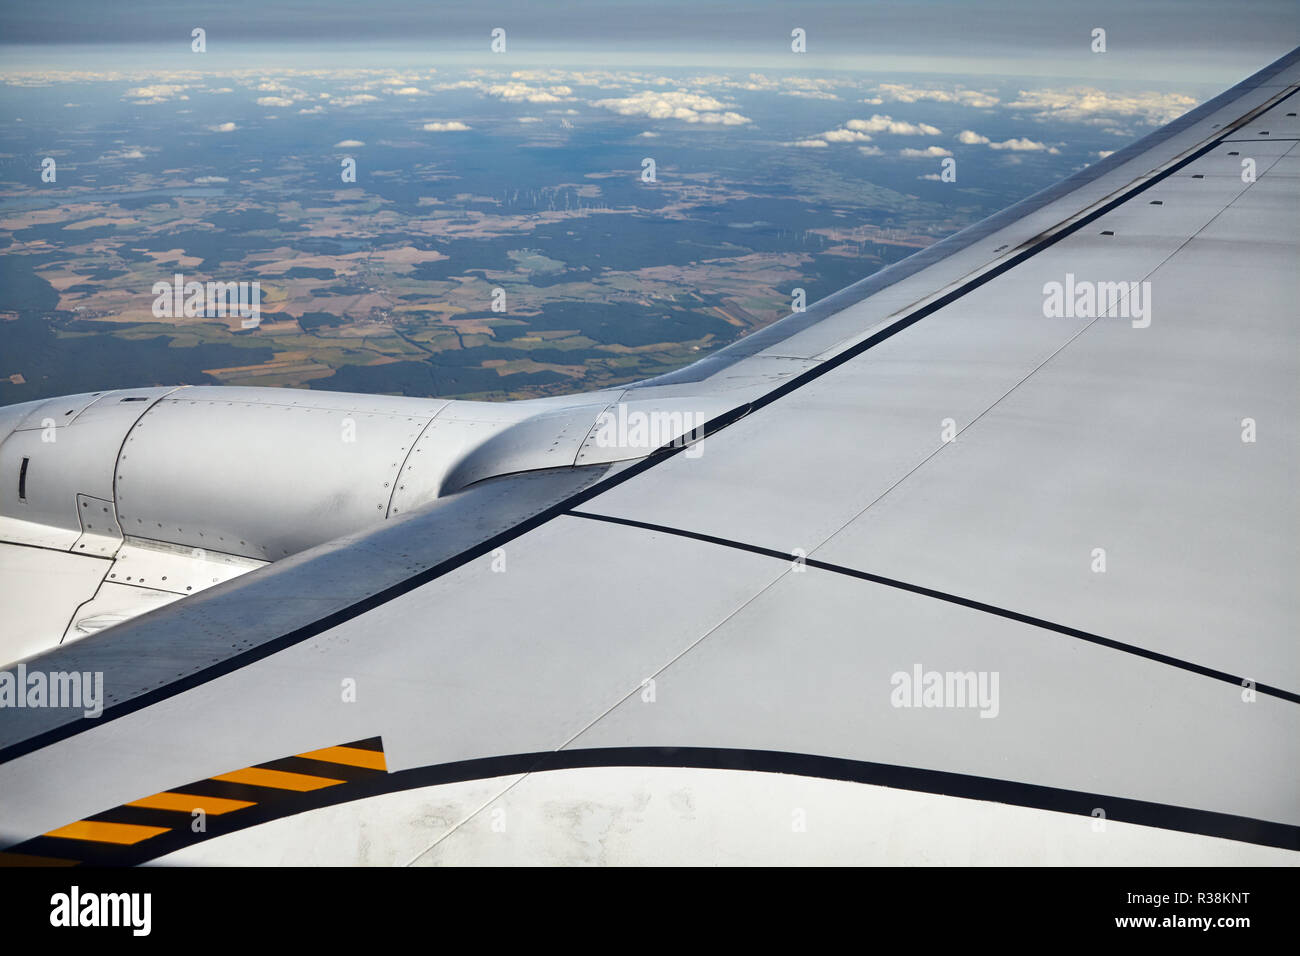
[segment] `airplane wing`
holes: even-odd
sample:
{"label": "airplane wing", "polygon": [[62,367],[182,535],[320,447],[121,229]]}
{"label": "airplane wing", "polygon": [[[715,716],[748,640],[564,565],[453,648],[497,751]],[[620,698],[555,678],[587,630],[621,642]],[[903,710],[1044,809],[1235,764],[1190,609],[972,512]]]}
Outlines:
{"label": "airplane wing", "polygon": [[961,862],[1295,863],[1300,845],[1300,654],[1296,653],[1300,342],[1296,311],[1300,197],[1300,50],[1162,129],[1017,205],[676,373],[606,393],[503,405],[216,387],[115,392],[2,411],[3,561],[10,664],[0,675],[0,848],[16,863]]}

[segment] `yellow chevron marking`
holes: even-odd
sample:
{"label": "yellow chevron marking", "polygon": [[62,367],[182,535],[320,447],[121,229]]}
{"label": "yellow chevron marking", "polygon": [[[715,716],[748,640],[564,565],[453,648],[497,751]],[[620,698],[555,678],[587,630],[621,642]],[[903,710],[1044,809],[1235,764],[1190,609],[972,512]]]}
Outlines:
{"label": "yellow chevron marking", "polygon": [[82,820],[49,832],[45,835],[50,837],[125,845],[132,845],[162,833],[168,832],[171,828],[119,823]]}
{"label": "yellow chevron marking", "polygon": [[340,780],[310,775],[253,767],[212,777],[211,779],[219,781],[300,792],[312,791],[345,782]]}
{"label": "yellow chevron marking", "polygon": [[127,806],[190,813],[197,808],[210,815],[220,815],[255,805],[255,802],[172,792],[165,792],[128,803]]}
{"label": "yellow chevron marking", "polygon": [[383,752],[366,750],[347,746],[334,746],[298,755],[304,758],[376,770],[386,771],[386,761]]}

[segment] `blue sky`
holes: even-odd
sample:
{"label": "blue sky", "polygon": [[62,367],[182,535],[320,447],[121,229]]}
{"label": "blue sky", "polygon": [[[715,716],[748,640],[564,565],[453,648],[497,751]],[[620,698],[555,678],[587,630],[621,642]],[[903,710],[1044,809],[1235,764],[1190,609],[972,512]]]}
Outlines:
{"label": "blue sky", "polygon": [[[647,65],[734,68],[858,69],[887,72],[1073,77],[1095,83],[1161,82],[1226,86],[1300,45],[1300,5],[1293,0],[1254,0],[1248,3],[1210,3],[1203,0],[862,0],[802,2],[765,0],[477,0],[452,3],[435,0],[66,0],[0,6],[4,62],[11,68],[104,67],[107,63],[212,69],[302,61],[350,63],[379,59],[395,64],[486,65],[489,30],[506,28],[510,60],[523,64],[607,66]],[[207,30],[209,51],[201,64],[189,55],[189,32],[196,25]],[[796,62],[788,47],[791,28],[806,29],[809,51]],[[1107,29],[1108,53],[1099,57],[1088,48],[1094,27]]]}

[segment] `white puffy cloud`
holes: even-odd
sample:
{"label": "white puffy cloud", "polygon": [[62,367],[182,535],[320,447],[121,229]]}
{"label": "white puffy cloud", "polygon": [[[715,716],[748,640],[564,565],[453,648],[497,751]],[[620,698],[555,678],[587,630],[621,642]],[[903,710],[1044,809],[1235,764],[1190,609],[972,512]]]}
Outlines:
{"label": "white puffy cloud", "polygon": [[641,116],[653,119],[673,119],[692,124],[735,126],[751,123],[749,118],[728,109],[726,104],[714,97],[682,90],[672,91],[646,91],[621,98],[612,98],[593,101],[591,105],[611,110],[619,115],[632,116]]}
{"label": "white puffy cloud", "polygon": [[[805,98],[836,100],[840,98],[833,90],[851,84],[839,79],[790,75],[770,75],[754,72],[744,77],[724,74],[703,75],[691,77],[687,82],[691,87],[715,89],[736,89],[752,92],[766,92]],[[661,77],[655,81],[660,85],[673,85],[673,81]]]}
{"label": "white puffy cloud", "polygon": [[1059,149],[1027,138],[1014,138],[999,142],[994,142],[988,137],[969,130],[963,130],[955,138],[960,142],[967,145],[987,145],[991,149],[1003,151],[1022,152],[1044,151],[1054,155],[1059,154]]}
{"label": "white puffy cloud", "polygon": [[123,96],[136,105],[150,105],[165,102],[173,99],[186,100],[190,97],[184,93],[189,87],[182,85],[161,83],[152,85],[129,88]]}
{"label": "white puffy cloud", "polygon": [[820,134],[820,138],[828,143],[868,142],[872,140],[871,134],[851,129],[836,129]]}
{"label": "white puffy cloud", "polygon": [[195,184],[202,185],[208,185],[226,183],[229,181],[227,177],[215,176],[201,176],[194,180]]}
{"label": "white puffy cloud", "polygon": [[145,158],[145,153],[141,148],[128,146],[121,149],[109,151],[99,158],[101,160],[136,160]]}
{"label": "white puffy cloud", "polygon": [[373,95],[364,93],[344,97],[334,98],[330,98],[331,105],[345,108],[371,102],[377,102],[379,98]]}
{"label": "white puffy cloud", "polygon": [[881,84],[875,88],[876,97],[863,101],[877,105],[884,99],[906,103],[929,101],[980,108],[991,108],[999,103],[998,97],[990,93],[958,87],[951,89],[938,89],[914,87],[906,84],[892,84]]}
{"label": "white puffy cloud", "polygon": [[239,127],[233,122],[227,122],[210,126],[209,125],[208,129],[215,132],[231,132],[237,130]]}
{"label": "white puffy cloud", "polygon": [[409,96],[422,95],[423,91],[416,87],[410,86],[406,86],[392,91],[393,95],[404,96]]}
{"label": "white puffy cloud", "polygon": [[288,107],[293,105],[294,101],[288,97],[274,96],[258,97],[256,103],[261,106],[276,107]]}
{"label": "white puffy cloud", "polygon": [[509,102],[546,103],[562,102],[573,98],[571,86],[559,85],[547,87],[530,86],[521,82],[509,82],[507,83],[487,85],[483,90],[487,94]]}
{"label": "white puffy cloud", "polygon": [[1057,119],[1075,122],[1106,123],[1108,117],[1134,117],[1150,125],[1161,125],[1171,121],[1196,105],[1196,98],[1182,94],[1151,91],[1115,95],[1089,86],[1060,89],[1020,90],[1016,100],[1006,105],[1010,108],[1030,111],[1037,120]]}
{"label": "white puffy cloud", "polygon": [[874,133],[886,133],[898,135],[939,135],[941,131],[932,125],[921,123],[916,124],[895,119],[887,115],[874,114],[869,120],[853,119],[844,124],[846,128],[850,130]]}
{"label": "white puffy cloud", "polygon": [[822,90],[810,90],[797,89],[781,91],[779,95],[803,98],[825,100],[838,100],[841,98],[837,94]]}
{"label": "white puffy cloud", "polygon": [[884,155],[884,151],[877,146],[858,146],[858,152],[865,156],[879,156]]}
{"label": "white puffy cloud", "polygon": [[883,133],[899,135],[937,135],[941,132],[938,128],[925,124],[915,124],[904,121],[896,120],[889,116],[876,114],[869,119],[851,119],[840,128],[821,133],[807,139],[784,144],[795,146],[809,146],[845,143],[861,143],[873,141],[872,133]]}
{"label": "white puffy cloud", "polygon": [[1059,154],[1059,149],[1040,142],[1033,141],[1026,138],[1014,138],[1001,142],[989,142],[990,148],[996,150],[1008,150],[1016,152],[1044,151],[1053,154]]}
{"label": "white puffy cloud", "polygon": [[829,146],[828,142],[822,139],[812,138],[782,143],[786,146],[802,148],[825,148]]}
{"label": "white puffy cloud", "polygon": [[346,139],[334,144],[334,148],[352,148],[365,146],[364,141],[352,139]]}
{"label": "white puffy cloud", "polygon": [[509,79],[529,83],[589,87],[605,89],[620,89],[654,82],[654,78],[642,73],[621,71],[595,70],[578,71],[557,69],[527,69],[512,71]]}
{"label": "white puffy cloud", "polygon": [[449,121],[445,122],[428,122],[423,125],[424,131],[439,132],[469,131],[471,127],[460,121]]}
{"label": "white puffy cloud", "polygon": [[926,158],[949,157],[953,155],[951,151],[945,148],[936,145],[932,145],[923,149],[907,148],[901,150],[900,155],[906,158]]}

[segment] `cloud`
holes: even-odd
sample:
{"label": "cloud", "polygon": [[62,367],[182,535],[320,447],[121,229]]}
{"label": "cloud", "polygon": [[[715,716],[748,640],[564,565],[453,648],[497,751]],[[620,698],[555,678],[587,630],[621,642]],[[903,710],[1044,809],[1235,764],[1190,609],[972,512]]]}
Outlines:
{"label": "cloud", "polygon": [[989,142],[990,148],[996,150],[1008,150],[1016,152],[1045,151],[1051,154],[1059,154],[1059,149],[1040,142],[1033,141],[1026,138],[1014,138],[1001,142]]}
{"label": "cloud", "polygon": [[510,80],[544,84],[558,84],[606,89],[619,89],[634,85],[642,85],[653,80],[644,74],[633,72],[616,72],[605,70],[593,70],[577,71],[557,69],[528,69],[512,71],[510,75]]}
{"label": "cloud", "polygon": [[915,177],[919,180],[932,181],[941,181],[942,179],[941,174],[930,173]]}
{"label": "cloud", "polygon": [[298,111],[299,114],[318,114],[324,112],[324,108],[319,105],[315,105],[309,108],[303,108]]}
{"label": "cloud", "polygon": [[821,90],[805,90],[797,89],[783,91],[778,95],[804,98],[824,100],[838,100],[841,98],[836,94]]}
{"label": "cloud", "polygon": [[1054,155],[1059,154],[1059,149],[1040,142],[1033,141],[1027,138],[1014,138],[1001,142],[994,142],[987,137],[970,130],[963,130],[955,138],[960,142],[967,145],[986,145],[995,150],[1018,152],[1044,151]]}
{"label": "cloud", "polygon": [[145,158],[145,154],[140,147],[125,147],[118,150],[112,150],[100,157],[100,161],[107,160],[136,160]]}
{"label": "cloud", "polygon": [[511,82],[507,83],[488,85],[482,92],[509,102],[546,103],[562,102],[573,99],[571,86],[557,85],[547,88],[530,86],[521,82]]}
{"label": "cloud", "polygon": [[423,125],[424,131],[439,132],[468,131],[471,127],[460,121],[449,121],[445,122],[428,122]]}
{"label": "cloud", "polygon": [[209,125],[208,129],[215,132],[231,132],[237,130],[239,127],[233,122],[227,122],[210,126]]}
{"label": "cloud", "polygon": [[949,157],[953,155],[951,151],[936,145],[932,145],[923,149],[907,148],[900,150],[900,155],[906,158],[926,158]]}
{"label": "cloud", "polygon": [[828,143],[869,142],[873,138],[867,133],[850,129],[836,129],[820,134],[820,138]]}
{"label": "cloud", "polygon": [[[753,72],[744,77],[722,74],[713,74],[691,77],[687,82],[693,87],[715,89],[736,89],[753,92],[774,92],[780,95],[827,100],[840,100],[834,89],[852,84],[840,79],[778,75],[774,76]],[[661,85],[675,85],[674,81],[661,77],[651,78],[641,78],[640,82]]]}
{"label": "cloud", "polygon": [[366,145],[363,141],[352,139],[346,139],[334,144],[334,148],[351,148],[362,147]]}
{"label": "cloud", "polygon": [[726,104],[711,96],[678,90],[674,91],[646,91],[622,98],[611,98],[592,101],[593,106],[604,108],[625,116],[641,116],[653,119],[673,119],[692,124],[735,126],[751,123],[749,118],[728,109]]}
{"label": "cloud", "polygon": [[377,102],[379,98],[373,95],[363,93],[350,96],[330,99],[331,105],[345,108],[371,102]]}
{"label": "cloud", "polygon": [[391,91],[393,95],[404,96],[408,96],[423,95],[423,91],[416,87],[407,86]]}
{"label": "cloud", "polygon": [[136,87],[127,90],[123,96],[136,105],[150,105],[165,102],[173,99],[186,100],[190,97],[184,93],[189,88],[185,85],[167,84],[155,84],[155,85]]}
{"label": "cloud", "polygon": [[436,91],[447,91],[463,89],[475,89],[481,91],[485,89],[485,84],[479,80],[466,80],[444,82],[433,85],[432,89]]}
{"label": "cloud", "polygon": [[638,134],[637,138],[656,138],[660,135],[658,133],[651,131],[645,131],[639,134]]}
{"label": "cloud", "polygon": [[858,152],[865,156],[879,156],[884,155],[884,151],[880,147],[874,146],[858,146]]}
{"label": "cloud", "polygon": [[291,107],[295,101],[287,97],[271,96],[257,98],[256,103],[261,106],[276,107]]}
{"label": "cloud", "polygon": [[884,99],[906,103],[929,101],[980,108],[991,108],[999,103],[999,97],[985,92],[957,87],[950,90],[914,87],[904,84],[881,84],[874,89],[878,96],[863,102],[878,104]]}
{"label": "cloud", "polygon": [[1104,150],[1096,152],[1099,159],[1104,159],[1112,155],[1116,151],[1110,150]]}
{"label": "cloud", "polygon": [[914,124],[906,121],[894,120],[891,116],[875,114],[868,120],[853,119],[844,124],[848,130],[876,133],[887,133],[897,135],[938,135],[942,132],[936,127],[924,123]]}
{"label": "cloud", "polygon": [[201,185],[205,185],[226,183],[229,181],[227,177],[215,176],[201,176],[203,177],[198,177],[194,180],[195,184]]}
{"label": "cloud", "polygon": [[810,147],[835,143],[861,143],[873,141],[872,133],[883,133],[899,135],[937,135],[941,133],[939,129],[924,123],[918,124],[897,120],[885,115],[874,115],[869,119],[850,119],[840,128],[824,132],[808,138],[783,145]]}
{"label": "cloud", "polygon": [[1006,108],[1030,111],[1037,120],[1056,119],[1075,122],[1104,123],[1109,122],[1104,117],[1124,116],[1137,118],[1149,125],[1162,125],[1173,120],[1196,105],[1197,99],[1183,94],[1150,91],[1127,94],[1113,94],[1089,87],[1075,87],[1063,89],[1020,90],[1016,100],[1008,104]]}

